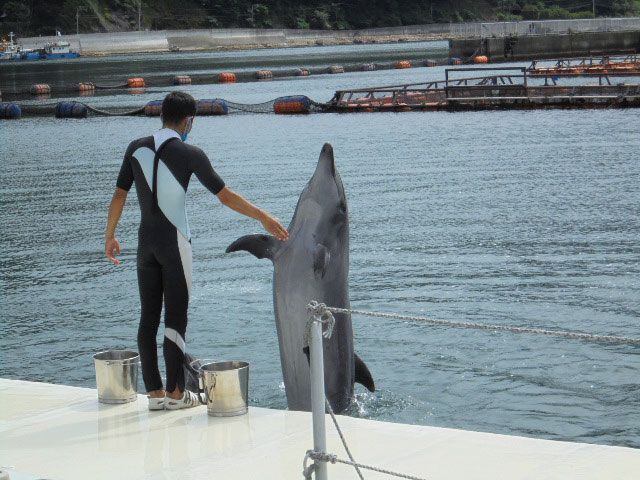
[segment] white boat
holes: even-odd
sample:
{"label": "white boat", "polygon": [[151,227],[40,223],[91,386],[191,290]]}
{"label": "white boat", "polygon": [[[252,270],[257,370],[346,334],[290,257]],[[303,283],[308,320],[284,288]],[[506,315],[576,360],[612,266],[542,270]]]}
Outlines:
{"label": "white boat", "polygon": [[[305,452],[312,448],[312,421],[310,413],[250,407],[248,414],[234,417],[209,417],[205,406],[176,411],[148,411],[146,397],[141,395],[132,403],[117,405],[99,404],[96,389],[0,379],[1,418],[0,423],[1,452],[0,467],[12,480],[137,479],[153,480],[252,479],[301,479]],[[640,471],[640,449],[545,440],[443,428],[392,423],[338,416],[338,420],[356,462],[428,479],[466,480],[503,479],[590,480],[637,479]],[[327,436],[328,452],[347,458],[335,429],[327,415]],[[340,464],[328,464],[328,479],[357,479],[354,468]],[[393,477],[362,469],[367,480]]]}
{"label": "white boat", "polygon": [[55,42],[49,42],[45,44],[43,50],[42,57],[46,59],[63,58],[75,58],[79,56],[79,53],[74,51],[70,49],[70,43],[65,41],[59,41]]}

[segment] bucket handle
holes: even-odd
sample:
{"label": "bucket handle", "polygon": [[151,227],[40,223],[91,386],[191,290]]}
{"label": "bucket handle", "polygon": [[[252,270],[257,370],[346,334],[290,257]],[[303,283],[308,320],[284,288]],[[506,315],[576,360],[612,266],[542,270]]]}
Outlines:
{"label": "bucket handle", "polygon": [[204,401],[200,394],[198,395],[202,404],[208,404],[211,392],[215,389],[217,382],[217,374],[214,372],[212,372],[213,380],[213,385],[209,387],[209,389],[205,388],[204,383],[204,371],[200,370],[199,386],[200,392],[204,392]]}

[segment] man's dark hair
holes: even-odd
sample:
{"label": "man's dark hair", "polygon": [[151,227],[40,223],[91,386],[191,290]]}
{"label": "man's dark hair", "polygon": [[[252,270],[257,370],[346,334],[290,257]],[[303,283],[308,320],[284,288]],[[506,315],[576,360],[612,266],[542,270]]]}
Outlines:
{"label": "man's dark hair", "polygon": [[170,93],[163,99],[162,110],[163,123],[173,124],[177,124],[181,122],[186,118],[190,116],[195,116],[196,112],[196,100],[190,95],[181,91],[175,91]]}

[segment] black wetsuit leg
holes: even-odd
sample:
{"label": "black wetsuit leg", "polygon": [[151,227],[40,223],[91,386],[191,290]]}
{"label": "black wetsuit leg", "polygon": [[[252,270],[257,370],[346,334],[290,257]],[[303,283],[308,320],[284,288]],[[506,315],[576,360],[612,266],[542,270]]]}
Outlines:
{"label": "black wetsuit leg", "polygon": [[[188,320],[189,288],[186,281],[191,282],[191,251],[190,244],[184,240],[181,253],[178,244],[178,232],[174,229],[171,241],[167,248],[163,250],[160,256],[160,262],[162,266],[162,278],[164,293],[165,319],[165,334],[163,348],[163,353],[166,366],[167,383],[166,390],[172,393],[177,386],[180,391],[184,391],[184,362],[186,334]],[[187,267],[183,266],[183,259]]]}
{"label": "black wetsuit leg", "polygon": [[139,352],[141,357],[143,381],[148,392],[164,389],[158,366],[158,360],[156,339],[161,317],[163,298],[162,268],[151,251],[139,244],[138,251],[138,263],[137,267],[139,291],[142,307],[137,339]]}
{"label": "black wetsuit leg", "polygon": [[166,368],[166,390],[172,392],[177,388],[184,392],[184,360],[186,331],[188,318],[187,314],[189,299],[189,286],[191,279],[191,246],[173,226],[161,232],[156,228],[153,235],[140,234],[138,252],[138,277],[142,310],[138,335],[138,344],[141,356],[143,378],[147,391],[163,389],[158,366],[156,337],[159,326],[162,305],[164,299],[165,317],[165,332],[163,346],[163,352]]}

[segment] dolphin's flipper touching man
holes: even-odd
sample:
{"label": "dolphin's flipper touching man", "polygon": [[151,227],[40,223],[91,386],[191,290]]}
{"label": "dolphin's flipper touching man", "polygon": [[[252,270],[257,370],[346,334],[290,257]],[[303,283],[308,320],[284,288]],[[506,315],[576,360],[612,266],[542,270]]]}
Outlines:
{"label": "dolphin's flipper touching man", "polygon": [[[245,250],[260,259],[267,258],[274,263],[274,305],[284,381],[289,408],[293,410],[311,410],[309,366],[303,347],[304,330],[308,319],[307,305],[313,300],[335,307],[349,309],[348,279],[349,261],[349,228],[347,203],[341,178],[335,166],[332,146],[327,143],[323,147],[314,175],[301,193],[289,230],[289,242],[282,242],[272,236],[261,234],[241,237],[227,248],[226,253]],[[336,322],[332,338],[324,340],[325,389],[327,397],[334,411],[341,412],[347,408],[353,396],[354,381],[360,383],[371,391],[375,391],[374,381],[364,362],[354,354],[351,315],[339,313],[334,315]]]}

